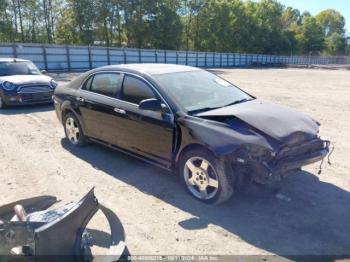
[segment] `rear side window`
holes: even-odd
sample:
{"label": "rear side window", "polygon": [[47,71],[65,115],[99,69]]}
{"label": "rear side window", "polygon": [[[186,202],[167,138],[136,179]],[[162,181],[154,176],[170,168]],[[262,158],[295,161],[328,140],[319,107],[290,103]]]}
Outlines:
{"label": "rear side window", "polygon": [[152,89],[146,83],[141,80],[131,76],[125,76],[123,84],[123,89],[122,100],[126,101],[131,103],[138,104],[143,100],[145,99],[156,98],[156,97]]}
{"label": "rear side window", "polygon": [[86,84],[86,88],[90,91],[96,93],[112,97],[115,97],[119,90],[118,91],[119,85],[119,83],[121,79],[121,75],[116,73],[99,73],[101,74],[96,74],[92,79],[92,80],[89,79]]}

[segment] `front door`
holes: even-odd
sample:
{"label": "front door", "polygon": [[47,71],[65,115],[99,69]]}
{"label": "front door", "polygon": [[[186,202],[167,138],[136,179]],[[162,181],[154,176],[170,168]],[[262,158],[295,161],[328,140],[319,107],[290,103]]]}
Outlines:
{"label": "front door", "polygon": [[161,99],[154,89],[142,79],[135,76],[125,74],[121,94],[119,97],[120,101],[119,107],[115,109],[118,115],[118,123],[119,125],[116,144],[121,147],[138,154],[145,156],[162,164],[167,165],[171,162],[172,157],[174,125],[173,120],[173,116],[169,109],[168,113],[145,110],[140,110],[138,106],[141,100],[145,99],[154,98]]}

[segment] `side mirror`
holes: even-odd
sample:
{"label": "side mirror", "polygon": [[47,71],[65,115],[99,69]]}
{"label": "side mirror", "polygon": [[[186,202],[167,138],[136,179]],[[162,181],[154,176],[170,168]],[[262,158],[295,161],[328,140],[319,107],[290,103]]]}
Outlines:
{"label": "side mirror", "polygon": [[157,99],[153,98],[149,99],[142,100],[139,104],[139,109],[142,110],[160,111],[164,110],[163,109],[161,103],[161,101]]}
{"label": "side mirror", "polygon": [[45,70],[41,70],[41,73],[45,75],[46,73],[47,75],[47,71]]}

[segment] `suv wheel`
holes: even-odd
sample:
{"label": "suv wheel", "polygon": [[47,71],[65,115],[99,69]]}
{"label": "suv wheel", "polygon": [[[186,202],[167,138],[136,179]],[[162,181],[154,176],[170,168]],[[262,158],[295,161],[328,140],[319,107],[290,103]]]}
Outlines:
{"label": "suv wheel", "polygon": [[233,195],[234,182],[232,170],[225,166],[225,164],[218,160],[209,152],[197,149],[187,152],[180,161],[180,173],[182,182],[189,193],[196,198],[208,204],[219,204],[229,199]]}
{"label": "suv wheel", "polygon": [[67,138],[70,142],[72,144],[76,146],[82,146],[86,144],[87,139],[84,135],[80,124],[76,116],[72,113],[68,113],[65,117],[64,126],[65,133]]}

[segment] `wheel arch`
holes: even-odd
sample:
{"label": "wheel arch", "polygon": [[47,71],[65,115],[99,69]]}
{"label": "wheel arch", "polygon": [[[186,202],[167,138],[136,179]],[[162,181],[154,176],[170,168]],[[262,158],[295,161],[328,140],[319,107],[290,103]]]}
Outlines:
{"label": "wheel arch", "polygon": [[62,121],[64,121],[67,114],[69,113],[73,113],[75,115],[74,111],[69,108],[66,108],[62,110],[61,115]]}
{"label": "wheel arch", "polygon": [[69,102],[65,103],[63,103],[61,108],[61,114],[62,124],[64,124],[65,118],[68,113],[72,113],[78,120],[82,128],[84,133],[86,134],[86,129],[85,124],[80,114],[77,113]]}
{"label": "wheel arch", "polygon": [[198,143],[192,143],[187,145],[181,149],[179,151],[176,157],[174,165],[174,168],[178,174],[178,172],[179,164],[183,156],[188,152],[192,150],[194,150],[199,149],[207,152],[215,156],[215,153],[206,146],[202,144]]}

